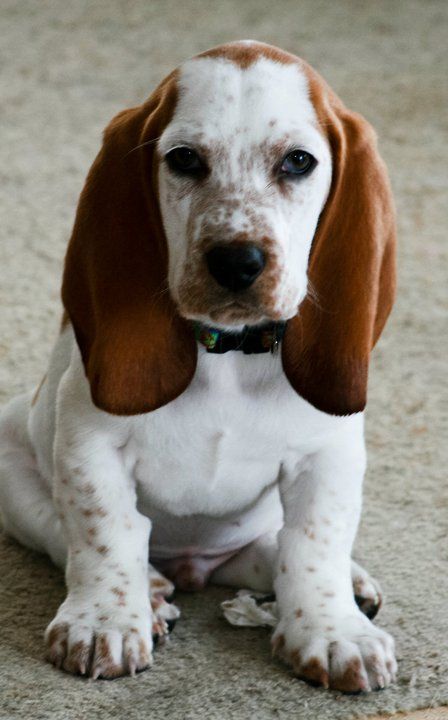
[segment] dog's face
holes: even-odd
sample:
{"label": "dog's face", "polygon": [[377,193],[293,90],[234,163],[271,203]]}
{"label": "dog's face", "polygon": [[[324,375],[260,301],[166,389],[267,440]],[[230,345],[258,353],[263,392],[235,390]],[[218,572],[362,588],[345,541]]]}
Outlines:
{"label": "dog's face", "polygon": [[173,117],[158,141],[160,208],[169,250],[169,289],[182,317],[228,327],[293,317],[307,292],[307,265],[316,225],[328,195],[331,179],[331,156],[327,141],[318,128],[316,115],[308,95],[307,81],[297,64],[279,64],[265,57],[245,68],[222,58],[199,57],[182,66],[178,80],[178,97]]}

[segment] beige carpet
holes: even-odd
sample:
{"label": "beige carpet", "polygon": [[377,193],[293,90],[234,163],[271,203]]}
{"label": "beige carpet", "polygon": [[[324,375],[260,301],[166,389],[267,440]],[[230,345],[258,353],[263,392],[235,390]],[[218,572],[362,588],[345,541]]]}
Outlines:
{"label": "beige carpet", "polygon": [[378,621],[396,636],[400,669],[398,683],[389,690],[366,697],[345,697],[306,687],[270,657],[267,631],[226,627],[217,604],[230,593],[215,589],[200,595],[178,597],[183,614],[169,647],[158,652],[154,669],[134,679],[95,683],[60,674],[42,661],[42,633],[63,596],[63,578],[48,562],[5,539],[0,546],[0,718],[65,719],[105,718],[237,719],[291,718],[341,720],[448,703],[447,438],[446,313],[447,309],[446,178],[446,77],[447,4],[443,1],[247,0],[194,1],[108,0],[104,2],[2,0],[0,7],[1,126],[0,199],[1,258],[0,402],[35,384],[42,375],[60,317],[59,292],[61,261],[84,176],[98,147],[101,129],[115,112],[146,97],[157,81],[183,59],[221,41],[246,37],[268,41],[304,56],[325,75],[349,106],[363,112],[378,129],[383,153],[389,165],[397,200],[400,234],[400,290],[396,310],[374,359],[367,426],[370,461],[363,522],[357,547],[358,556],[382,582],[388,599]]}

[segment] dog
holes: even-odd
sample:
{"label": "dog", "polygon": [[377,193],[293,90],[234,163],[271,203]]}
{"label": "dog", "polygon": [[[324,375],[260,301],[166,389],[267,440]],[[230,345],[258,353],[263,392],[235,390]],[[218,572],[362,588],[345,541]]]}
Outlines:
{"label": "dog", "polygon": [[174,587],[197,591],[209,582],[276,593],[279,620],[272,637],[273,652],[301,679],[346,693],[387,687],[397,675],[393,639],[365,615],[379,604],[379,586],[350,558],[361,510],[362,483],[366,462],[363,427],[369,357],[392,307],[395,291],[395,221],[390,186],[372,128],[361,116],[348,110],[315,70],[298,57],[262,43],[241,40],[199,54],[168,75],[143,105],[118,113],[105,130],[103,143],[82,191],[65,262],[62,287],[64,318],[45,378],[37,391],[12,400],[1,418],[0,503],[5,531],[27,546],[48,554],[66,572],[67,596],[45,633],[47,657],[54,665],[76,674],[109,679],[143,670],[152,663],[153,630],[165,634],[170,613],[166,598]]}

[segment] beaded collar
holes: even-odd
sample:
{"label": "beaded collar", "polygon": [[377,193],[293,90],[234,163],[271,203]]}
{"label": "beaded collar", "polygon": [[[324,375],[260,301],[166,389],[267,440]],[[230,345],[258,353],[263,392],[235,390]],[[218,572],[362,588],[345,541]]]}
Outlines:
{"label": "beaded collar", "polygon": [[286,322],[271,322],[258,326],[245,326],[240,332],[231,332],[206,326],[198,322],[193,323],[196,340],[204,346],[208,353],[222,354],[231,351],[241,351],[245,354],[257,354],[270,352],[274,354],[278,349],[279,344],[283,337],[286,325]]}

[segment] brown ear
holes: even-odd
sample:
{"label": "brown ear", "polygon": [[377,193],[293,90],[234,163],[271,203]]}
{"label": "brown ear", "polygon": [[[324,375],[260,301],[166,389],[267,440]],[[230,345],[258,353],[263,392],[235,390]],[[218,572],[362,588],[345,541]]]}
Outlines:
{"label": "brown ear", "polygon": [[103,146],[90,171],[80,199],[73,232],[67,251],[62,290],[63,302],[73,326],[89,382],[93,401],[100,408],[115,414],[136,414],[154,410],[172,400],[185,390],[194,374],[196,363],[196,344],[189,324],[177,314],[167,286],[167,249],[157,199],[157,160],[154,149],[155,142],[169,121],[176,101],[175,77],[170,75],[143,106],[122,112],[114,118],[105,131]]}
{"label": "brown ear", "polygon": [[395,217],[390,187],[385,167],[376,149],[376,137],[370,125],[359,115],[349,112],[313,70],[306,66],[310,84],[311,96],[323,133],[327,135],[333,159],[333,176],[329,197],[319,220],[309,262],[309,278],[313,293],[302,302],[297,316],[288,323],[283,345],[283,366],[290,383],[298,393],[319,410],[336,415],[350,414],[363,410],[366,402],[369,355],[381,332],[392,306],[395,292]]}

